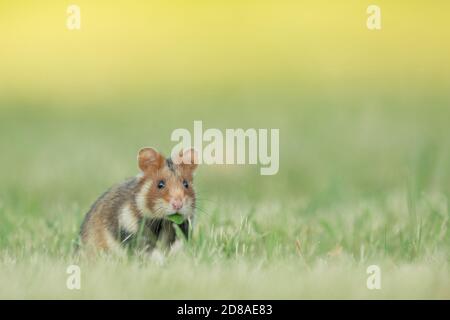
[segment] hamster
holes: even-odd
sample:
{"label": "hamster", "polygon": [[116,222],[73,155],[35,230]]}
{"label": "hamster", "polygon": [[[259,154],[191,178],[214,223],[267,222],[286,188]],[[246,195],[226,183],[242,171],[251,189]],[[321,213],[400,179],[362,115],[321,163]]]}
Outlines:
{"label": "hamster", "polygon": [[181,242],[177,235],[173,222],[167,219],[170,214],[179,213],[185,219],[179,226],[184,236],[188,239],[196,207],[196,198],[193,183],[193,174],[197,167],[196,154],[193,149],[182,152],[173,159],[165,157],[152,148],[142,148],[138,154],[138,165],[141,171],[139,175],[111,188],[98,198],[84,218],[80,231],[81,247],[90,250],[123,253],[127,243],[136,239],[146,252],[152,253],[155,248],[164,250],[176,248]]}

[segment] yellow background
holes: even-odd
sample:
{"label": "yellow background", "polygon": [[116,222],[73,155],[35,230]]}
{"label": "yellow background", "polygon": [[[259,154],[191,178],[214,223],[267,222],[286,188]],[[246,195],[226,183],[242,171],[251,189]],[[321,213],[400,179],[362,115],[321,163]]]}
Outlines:
{"label": "yellow background", "polygon": [[[310,90],[324,94],[346,94],[384,92],[401,94],[422,86],[436,90],[445,90],[449,88],[450,60],[450,3],[446,1],[375,1],[381,8],[383,28],[379,31],[369,31],[366,26],[368,1],[90,1],[3,1],[0,5],[0,88],[2,96],[20,95],[76,101],[91,101],[96,98],[114,99],[125,94],[139,95],[152,93],[190,90],[201,92],[217,89],[236,88],[286,90]],[[71,31],[66,28],[68,4],[77,4],[81,9],[81,31]]]}

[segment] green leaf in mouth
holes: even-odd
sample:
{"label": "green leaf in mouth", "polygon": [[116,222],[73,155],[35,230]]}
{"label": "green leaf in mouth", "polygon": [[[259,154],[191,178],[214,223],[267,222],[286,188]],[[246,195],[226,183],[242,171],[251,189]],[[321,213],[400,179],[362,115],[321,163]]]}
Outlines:
{"label": "green leaf in mouth", "polygon": [[180,213],[177,213],[169,215],[166,217],[171,221],[179,225],[183,223],[184,219],[183,215],[179,214]]}

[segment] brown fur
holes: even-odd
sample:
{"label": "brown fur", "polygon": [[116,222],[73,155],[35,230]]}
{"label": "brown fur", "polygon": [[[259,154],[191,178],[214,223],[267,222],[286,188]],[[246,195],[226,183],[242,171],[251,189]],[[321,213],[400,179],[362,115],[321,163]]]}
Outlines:
{"label": "brown fur", "polygon": [[[174,213],[168,211],[171,207],[171,201],[176,199],[184,203],[182,211],[187,219],[179,226],[187,239],[189,235],[189,220],[193,218],[195,210],[195,193],[192,185],[193,173],[197,164],[175,162],[180,164],[173,163],[171,159],[167,160],[153,149],[145,148],[139,152],[138,164],[143,174],[129,179],[105,192],[91,207],[82,224],[80,233],[82,246],[90,249],[106,251],[113,251],[120,250],[123,245],[137,238],[146,250],[151,250],[159,243],[166,247],[170,247],[176,241],[176,233],[172,222],[166,219],[167,214]],[[131,222],[136,221],[139,232],[127,230],[120,224],[120,218],[124,208],[127,208],[127,216]],[[165,181],[165,187],[161,189],[158,188],[158,181]],[[183,180],[188,182],[188,189],[183,184]],[[151,183],[149,190],[144,189]],[[135,226],[134,222],[129,225]],[[194,152],[190,150],[186,152]]]}

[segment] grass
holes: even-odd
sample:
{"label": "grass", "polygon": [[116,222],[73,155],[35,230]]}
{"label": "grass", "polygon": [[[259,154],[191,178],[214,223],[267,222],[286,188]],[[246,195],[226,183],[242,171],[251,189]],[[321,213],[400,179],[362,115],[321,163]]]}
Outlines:
{"label": "grass", "polygon": [[[52,298],[65,299],[94,298],[288,298],[450,298],[450,228],[448,204],[450,181],[450,146],[447,129],[450,113],[445,98],[424,109],[424,100],[388,96],[372,105],[365,103],[374,99],[336,97],[305,98],[301,101],[289,101],[262,92],[263,97],[252,102],[241,95],[196,97],[187,102],[177,95],[169,99],[147,98],[145,107],[138,101],[128,101],[129,107],[103,104],[73,108],[3,99],[0,120],[0,144],[2,152],[0,163],[0,298]],[[274,176],[263,177],[256,166],[200,167],[195,181],[200,208],[192,240],[181,254],[168,258],[162,267],[140,257],[119,258],[105,257],[95,262],[79,261],[73,256],[73,248],[82,219],[92,202],[109,186],[137,173],[135,158],[139,147],[150,145],[168,153],[172,145],[169,139],[172,130],[181,126],[192,130],[193,120],[203,120],[205,127],[232,128],[280,128],[280,173]],[[68,290],[66,268],[72,264],[79,264],[82,271],[82,290]],[[380,266],[382,274],[382,290],[368,290],[366,268],[373,264]],[[224,106],[228,105],[239,110],[239,119]]]}

